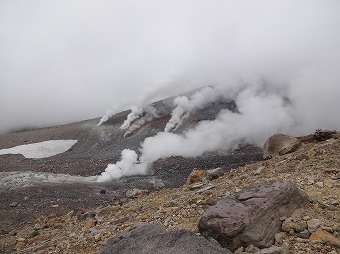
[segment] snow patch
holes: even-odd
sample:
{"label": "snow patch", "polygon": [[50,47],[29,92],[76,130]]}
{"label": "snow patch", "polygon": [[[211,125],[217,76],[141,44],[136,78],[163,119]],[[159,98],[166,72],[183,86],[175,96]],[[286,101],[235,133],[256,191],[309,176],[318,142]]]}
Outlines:
{"label": "snow patch", "polygon": [[73,176],[66,174],[58,174],[39,172],[0,172],[0,188],[13,189],[28,187],[46,183],[62,184],[63,183],[77,183],[81,182],[85,183],[90,182],[96,182],[98,177],[96,176],[85,177],[79,176]]}
{"label": "snow patch", "polygon": [[79,140],[51,140],[47,141],[25,145],[21,145],[14,147],[6,149],[1,149],[0,151],[0,155],[11,154],[21,154],[26,158],[36,158],[34,159],[44,158],[52,156],[66,152],[69,149]]}

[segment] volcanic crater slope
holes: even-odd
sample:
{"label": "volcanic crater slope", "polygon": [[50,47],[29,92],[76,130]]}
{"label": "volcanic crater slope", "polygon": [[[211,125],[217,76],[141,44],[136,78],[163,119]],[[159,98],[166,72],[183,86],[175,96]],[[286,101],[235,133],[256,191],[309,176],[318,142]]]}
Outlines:
{"label": "volcanic crater slope", "polygon": [[[0,233],[7,232],[16,227],[32,221],[43,214],[58,213],[66,213],[74,209],[91,208],[109,204],[114,200],[124,197],[133,190],[153,190],[165,187],[177,187],[184,184],[187,177],[194,168],[200,168],[204,169],[220,167],[226,170],[257,161],[262,159],[262,150],[252,146],[246,146],[234,152],[226,151],[207,153],[195,158],[173,157],[156,161],[152,169],[152,175],[124,177],[111,182],[101,183],[76,181],[71,183],[61,182],[54,184],[47,181],[41,182],[27,183],[21,186],[0,185],[0,210],[2,214]],[[162,113],[159,117],[145,123],[130,134],[124,137],[126,131],[120,128],[131,111],[127,110],[116,114],[103,124],[98,126],[99,118],[58,126],[37,129],[24,132],[4,134],[0,135],[0,149],[50,140],[79,140],[76,144],[66,152],[50,157],[38,159],[28,159],[21,155],[0,155],[0,173],[2,177],[6,174],[17,172],[39,172],[65,174],[77,176],[95,176],[103,172],[109,163],[114,163],[120,158],[120,154],[123,149],[131,149],[137,151],[142,141],[146,138],[154,135],[163,130],[171,117],[171,112],[174,107],[171,99],[156,102],[151,105]],[[180,133],[196,126],[198,122],[215,119],[221,109],[237,110],[234,102],[226,101],[221,99],[192,111],[175,133]]]}

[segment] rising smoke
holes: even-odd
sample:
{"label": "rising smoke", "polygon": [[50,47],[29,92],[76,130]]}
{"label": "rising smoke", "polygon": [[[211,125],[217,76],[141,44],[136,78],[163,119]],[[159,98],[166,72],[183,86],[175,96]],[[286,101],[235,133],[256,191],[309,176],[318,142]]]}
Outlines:
{"label": "rising smoke", "polygon": [[99,182],[109,181],[110,180],[124,176],[136,175],[141,174],[139,175],[147,174],[148,167],[148,163],[139,163],[138,158],[138,156],[136,152],[128,149],[124,149],[121,154],[121,160],[119,161],[115,164],[109,164],[105,171],[101,175],[98,179]]}
{"label": "rising smoke", "polygon": [[151,121],[155,118],[161,117],[160,116],[160,114],[159,114],[157,109],[151,105],[148,105],[142,109],[135,106],[131,107],[131,112],[127,117],[123,124],[120,128],[123,129],[127,129],[127,130],[124,135],[124,137],[132,133],[143,125],[147,122]]}
{"label": "rising smoke", "polygon": [[[340,0],[308,0],[210,1],[198,0],[178,1],[106,1],[95,2],[90,0],[30,1],[6,0],[0,2],[0,33],[5,40],[0,40],[0,133],[11,128],[74,121],[98,116],[107,108],[113,108],[102,119],[102,123],[116,113],[136,105],[140,110],[154,101],[212,84],[225,97],[234,99],[240,112],[222,111],[214,121],[200,123],[195,128],[179,134],[172,133],[190,113],[201,104],[190,106],[194,99],[189,96],[176,99],[171,121],[165,131],[145,140],[138,152],[123,152],[122,163],[118,163],[123,175],[134,173],[144,173],[156,159],[174,155],[196,156],[206,151],[235,148],[244,143],[261,144],[271,133],[282,132],[297,135],[308,133],[318,128],[339,129],[340,87]],[[215,99],[205,95],[203,102]],[[126,164],[125,158],[130,158]]]}
{"label": "rising smoke", "polygon": [[174,131],[180,126],[184,119],[188,117],[192,111],[196,109],[204,106],[215,101],[224,94],[219,93],[218,89],[210,87],[205,87],[192,95],[188,97],[184,96],[177,97],[174,101],[175,107],[171,114],[171,118],[167,124],[165,128],[164,132]]}
{"label": "rising smoke", "polygon": [[[230,98],[231,95],[236,93],[234,99],[239,112],[233,112],[229,110],[225,109],[221,111],[215,120],[202,122],[192,129],[186,131],[181,134],[177,134],[166,131],[160,132],[156,135],[145,139],[141,145],[139,158],[135,151],[129,150],[124,150],[120,161],[115,164],[110,164],[105,170],[97,181],[105,181],[125,175],[142,174],[147,174],[153,163],[159,159],[173,156],[192,157],[199,156],[206,152],[222,150],[233,150],[238,148],[243,145],[250,144],[261,146],[267,137],[277,131],[287,132],[296,125],[294,120],[292,104],[288,102],[286,97],[278,91],[267,87],[265,83],[261,82],[257,82],[246,86],[239,84],[237,86],[226,89],[209,87],[201,90],[192,95],[190,100],[186,97],[178,97],[174,101],[184,101],[181,108],[187,109],[183,111],[178,111],[178,106],[172,111],[172,117],[167,125],[174,122],[174,119],[183,119],[183,113],[188,114],[196,108],[210,103],[223,94],[225,98]],[[175,118],[176,113],[179,117]]]}
{"label": "rising smoke", "polygon": [[[139,150],[139,158],[136,152],[130,151],[134,156],[134,162],[129,169],[124,168],[124,172],[133,172],[133,174],[146,174],[153,163],[159,159],[173,156],[194,157],[210,151],[235,149],[244,144],[251,144],[262,146],[264,142],[270,135],[280,132],[295,135],[300,135],[310,133],[318,128],[340,129],[340,121],[338,117],[340,86],[340,74],[335,67],[340,65],[340,50],[324,51],[320,48],[315,52],[309,52],[308,60],[301,65],[301,59],[292,58],[289,66],[280,61],[276,63],[271,60],[265,68],[261,69],[261,75],[251,72],[235,78],[229,77],[229,81],[210,89],[210,94],[206,96],[197,95],[198,103],[194,103],[196,95],[176,98],[174,102],[176,106],[172,113],[172,117],[164,132],[160,132],[156,136],[145,139]],[[216,120],[201,122],[195,128],[185,131],[181,134],[176,134],[168,131],[174,130],[191,111],[216,99],[218,94],[225,98],[230,98],[234,99],[239,112],[232,112],[228,110],[221,111]],[[103,181],[115,176],[115,170],[109,167],[98,180]],[[122,156],[123,165],[127,156]],[[254,70],[260,67],[253,65]],[[270,62],[274,66],[269,66]]]}

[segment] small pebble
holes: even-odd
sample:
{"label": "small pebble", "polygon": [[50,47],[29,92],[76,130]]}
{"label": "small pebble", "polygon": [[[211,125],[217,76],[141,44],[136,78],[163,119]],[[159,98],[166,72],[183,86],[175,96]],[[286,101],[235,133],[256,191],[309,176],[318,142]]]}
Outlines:
{"label": "small pebble", "polygon": [[17,202],[11,202],[9,206],[11,207],[15,207],[19,205],[18,204]]}
{"label": "small pebble", "polygon": [[324,186],[323,182],[316,182],[315,185],[320,188],[323,188]]}

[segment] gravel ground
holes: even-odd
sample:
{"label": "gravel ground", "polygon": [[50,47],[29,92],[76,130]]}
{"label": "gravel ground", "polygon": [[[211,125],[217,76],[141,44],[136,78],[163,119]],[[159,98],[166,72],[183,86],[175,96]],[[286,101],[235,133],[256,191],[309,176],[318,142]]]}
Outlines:
{"label": "gravel ground", "polygon": [[4,252],[19,253],[97,253],[111,236],[139,222],[146,222],[157,221],[170,230],[176,228],[183,228],[198,233],[197,223],[204,210],[219,199],[231,195],[245,187],[259,182],[273,180],[284,180],[293,182],[309,196],[311,203],[309,207],[297,210],[291,217],[285,219],[295,223],[302,222],[317,221],[318,229],[325,234],[334,238],[336,242],[330,242],[322,238],[303,236],[292,231],[280,233],[275,245],[280,247],[288,253],[328,253],[335,254],[340,252],[340,245],[336,246],[340,239],[340,139],[332,139],[327,141],[312,143],[304,143],[298,150],[293,153],[282,156],[278,156],[266,161],[261,161],[241,167],[236,167],[218,178],[210,181],[204,180],[200,183],[189,186],[184,185],[177,188],[167,188],[151,192],[134,193],[130,197],[115,201],[106,207],[100,207],[83,211],[75,210],[63,216],[52,215],[39,217],[32,225],[11,232],[0,238],[0,243]]}

